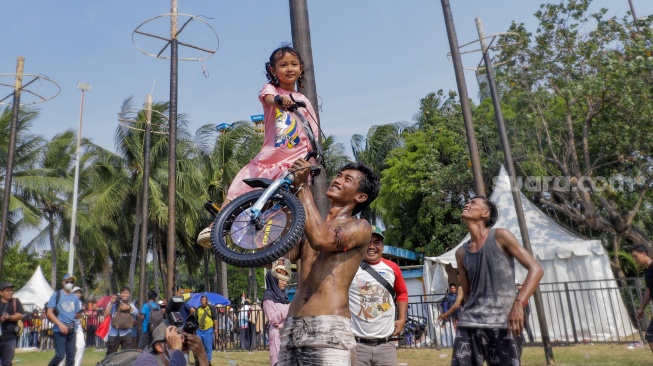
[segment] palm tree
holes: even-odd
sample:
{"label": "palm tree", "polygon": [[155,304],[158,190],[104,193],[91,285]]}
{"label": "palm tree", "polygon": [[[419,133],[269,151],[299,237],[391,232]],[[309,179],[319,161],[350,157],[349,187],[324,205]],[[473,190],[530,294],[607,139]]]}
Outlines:
{"label": "palm tree", "polygon": [[[380,175],[385,167],[385,160],[392,149],[403,146],[403,141],[402,134],[414,129],[406,122],[396,122],[384,125],[372,126],[365,137],[358,134],[352,136],[351,143],[353,153],[356,161],[364,163],[369,166]],[[362,212],[361,216],[372,223],[376,223],[379,218],[379,214],[374,203]]]}
{"label": "palm tree", "polygon": [[73,185],[73,171],[76,142],[76,133],[72,130],[68,130],[54,136],[40,151],[38,166],[33,172],[33,176],[38,183],[24,189],[23,193],[42,213],[46,224],[36,236],[28,243],[29,249],[39,251],[49,247],[52,259],[51,278],[51,286],[55,289],[57,281],[57,261],[58,251],[64,248],[68,240],[66,236],[69,215],[71,211],[71,205],[67,198],[71,196]]}
{"label": "palm tree", "polygon": [[[12,185],[9,204],[7,232],[7,245],[18,242],[22,234],[27,230],[38,227],[41,221],[42,214],[23,194],[25,188],[40,183],[38,179],[33,179],[32,175],[33,169],[37,162],[40,150],[44,143],[42,138],[34,135],[29,132],[33,121],[38,117],[38,112],[30,109],[21,109],[17,123],[16,145],[14,157],[14,163],[12,175]],[[5,180],[12,113],[11,108],[5,108],[0,115],[0,181],[4,184]],[[0,194],[4,191],[5,187],[0,187]],[[0,207],[4,204],[0,201]]]}
{"label": "palm tree", "polygon": [[322,146],[325,164],[327,168],[326,176],[327,182],[331,179],[335,177],[336,173],[345,165],[351,162],[350,157],[345,154],[344,147],[341,143],[336,143],[334,135],[328,135],[322,142]]}
{"label": "palm tree", "polygon": [[[196,133],[196,142],[199,152],[198,158],[201,162],[205,178],[204,182],[206,189],[204,198],[216,202],[219,206],[224,201],[229,187],[234,177],[260,150],[263,140],[263,135],[259,132],[247,121],[239,121],[232,124],[228,129],[218,133],[214,124],[208,124],[198,129]],[[223,296],[228,297],[227,282],[227,267],[226,263],[219,261],[216,255],[216,271],[219,263],[221,284],[220,289]]]}
{"label": "palm tree", "polygon": [[[177,193],[176,206],[178,222],[176,236],[180,244],[177,248],[178,259],[185,261],[190,270],[197,270],[201,254],[196,247],[194,234],[199,231],[203,191],[203,172],[196,160],[198,153],[195,149],[194,143],[186,129],[187,121],[181,114],[178,119],[179,124],[177,150]],[[122,192],[120,199],[114,199],[123,208],[117,221],[122,220],[135,229],[131,232],[131,247],[125,248],[118,244],[109,250],[114,268],[113,273],[130,273],[130,284],[133,286],[140,225],[140,204],[143,200],[142,193],[144,164],[143,157],[143,141],[144,133],[140,127],[130,128],[121,124],[117,129],[115,139],[119,154],[124,160],[124,165],[130,189]],[[155,102],[152,106],[152,128],[154,133],[151,137],[149,194],[147,198],[149,206],[148,238],[157,254],[156,258],[165,264],[165,242],[160,241],[165,238],[168,222],[167,186],[168,178],[167,166],[168,148],[167,123],[164,117],[170,104],[166,102]],[[126,98],[120,112],[121,119],[141,122],[145,121],[144,110],[135,110],[132,106],[132,98]],[[131,250],[132,254],[129,269],[125,268],[126,261],[120,259]],[[167,289],[165,272],[162,278]],[[164,270],[165,266],[159,266],[159,270]]]}

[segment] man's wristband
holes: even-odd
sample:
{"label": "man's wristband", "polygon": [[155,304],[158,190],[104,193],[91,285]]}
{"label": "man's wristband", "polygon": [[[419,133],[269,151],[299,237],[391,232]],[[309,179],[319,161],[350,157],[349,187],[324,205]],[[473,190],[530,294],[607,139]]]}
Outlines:
{"label": "man's wristband", "polygon": [[525,306],[523,301],[519,299],[515,299],[514,302],[519,302],[523,308]]}

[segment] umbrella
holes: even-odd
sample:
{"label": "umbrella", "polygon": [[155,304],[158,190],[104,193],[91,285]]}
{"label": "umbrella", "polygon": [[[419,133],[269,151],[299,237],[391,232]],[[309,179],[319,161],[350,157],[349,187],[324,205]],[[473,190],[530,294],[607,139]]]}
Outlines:
{"label": "umbrella", "polygon": [[111,301],[111,295],[101,297],[96,303],[97,308],[98,307],[105,308],[108,306]]}
{"label": "umbrella", "polygon": [[230,304],[230,301],[221,295],[216,293],[208,292],[204,292],[202,293],[196,293],[192,294],[190,298],[187,302],[191,307],[196,307],[200,306],[200,300],[201,296],[206,296],[211,304],[216,305],[226,305]]}

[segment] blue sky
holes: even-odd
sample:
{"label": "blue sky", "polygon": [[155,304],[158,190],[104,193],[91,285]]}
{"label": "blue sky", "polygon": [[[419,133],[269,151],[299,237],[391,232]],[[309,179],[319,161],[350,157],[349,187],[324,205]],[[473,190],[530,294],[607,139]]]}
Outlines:
{"label": "blue sky", "polygon": [[[81,93],[76,87],[78,81],[90,82],[92,89],[85,97],[83,136],[115,152],[113,137],[118,124],[117,113],[126,97],[133,96],[139,106],[152,89],[154,101],[167,101],[169,96],[169,62],[144,55],[132,43],[132,31],[146,20],[169,12],[170,2],[166,0],[63,1],[39,0],[3,1],[0,22],[5,30],[0,51],[0,74],[15,73],[17,56],[25,56],[25,73],[46,75],[60,84],[61,92],[56,98],[38,105],[40,117],[34,124],[34,132],[49,138],[65,129],[77,129]],[[365,134],[370,126],[400,121],[412,121],[421,100],[427,93],[441,89],[456,89],[453,67],[446,56],[449,51],[440,0],[389,1],[385,0],[308,0],[317,91],[322,100],[321,121],[324,133],[335,136],[349,150],[351,134]],[[249,120],[250,115],[262,113],[256,94],[265,82],[263,66],[269,55],[280,43],[292,41],[289,22],[288,1],[241,0],[237,1],[178,0],[179,13],[202,15],[218,34],[220,47],[214,56],[203,61],[179,62],[179,112],[187,114],[192,132],[204,124]],[[539,7],[539,1],[507,0],[451,0],[460,45],[477,39],[474,17],[482,17],[486,35],[505,31],[513,20],[526,23],[529,30],[535,32],[536,22],[532,15]],[[217,44],[209,28],[196,27],[185,30],[179,40],[209,48]],[[629,8],[627,0],[596,0],[594,7],[608,7],[610,15],[623,16]],[[639,17],[653,13],[653,3],[649,0],[632,0]],[[165,37],[169,32],[167,18],[148,29]],[[466,72],[470,96],[475,99],[478,89],[472,72]],[[138,45],[155,54],[160,48],[142,40]],[[464,59],[466,66],[477,65],[480,53]],[[52,92],[46,85],[34,85],[33,91]],[[10,88],[0,88],[0,99],[11,92]],[[181,53],[184,57],[199,57],[199,52]],[[13,84],[13,79],[0,76],[0,82]]]}

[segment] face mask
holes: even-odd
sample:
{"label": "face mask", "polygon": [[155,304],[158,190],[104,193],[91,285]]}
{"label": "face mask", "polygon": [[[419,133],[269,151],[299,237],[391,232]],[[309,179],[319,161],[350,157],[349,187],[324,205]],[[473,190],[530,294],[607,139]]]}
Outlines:
{"label": "face mask", "polygon": [[64,286],[64,287],[67,291],[71,291],[73,289],[74,285],[73,283],[66,283]]}

